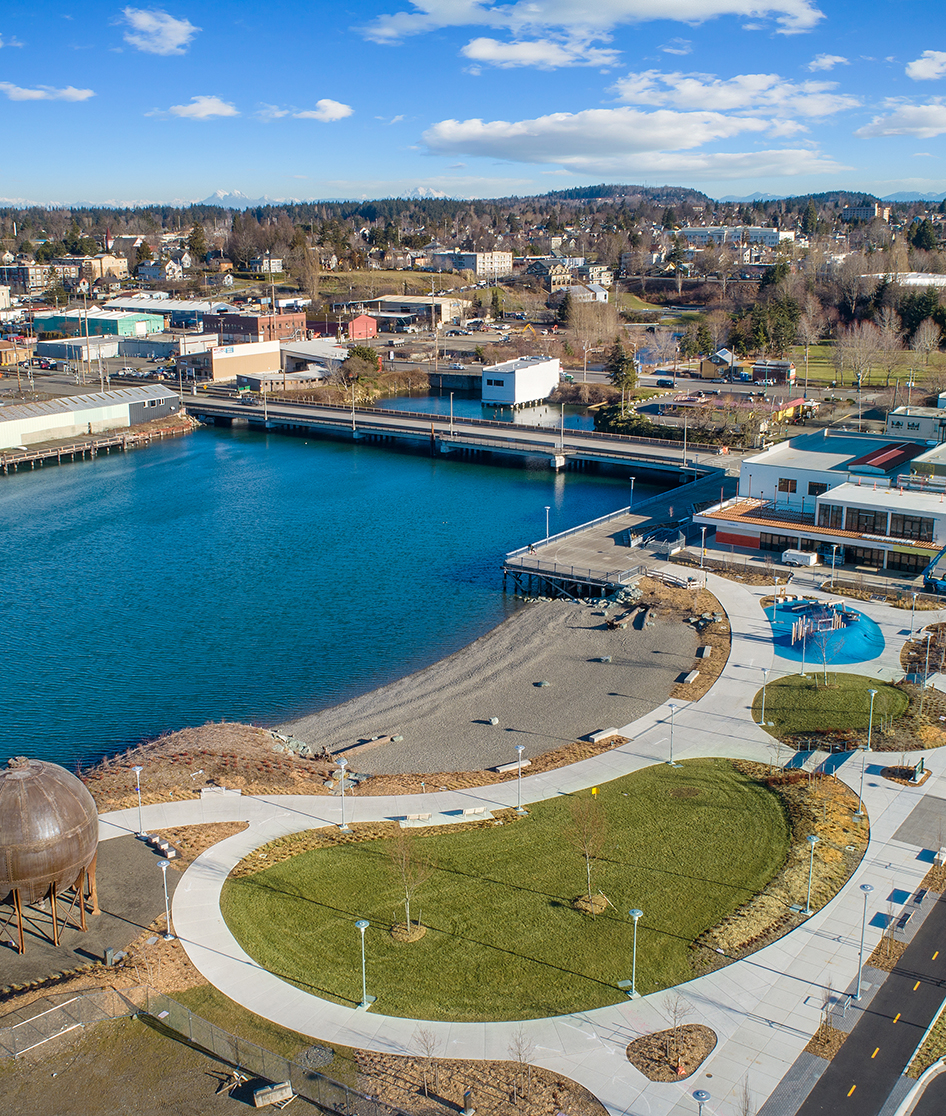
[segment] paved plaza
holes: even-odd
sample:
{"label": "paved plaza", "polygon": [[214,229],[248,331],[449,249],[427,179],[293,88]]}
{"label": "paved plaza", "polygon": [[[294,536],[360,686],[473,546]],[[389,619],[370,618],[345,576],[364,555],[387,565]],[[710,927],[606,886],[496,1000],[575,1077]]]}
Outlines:
{"label": "paved plaza", "polygon": [[[933,773],[922,787],[901,786],[878,778],[879,758],[868,756],[863,798],[871,825],[869,846],[861,863],[838,895],[797,929],[749,957],[677,988],[590,1012],[521,1022],[477,1023],[424,1022],[438,1038],[445,1057],[506,1060],[514,1033],[521,1029],[535,1048],[534,1063],[572,1078],[592,1091],[612,1113],[642,1116],[695,1116],[694,1089],[712,1094],[704,1112],[736,1116],[746,1081],[756,1110],[790,1072],[817,1027],[824,989],[852,990],[856,975],[863,904],[859,884],[871,883],[866,953],[878,943],[888,905],[917,889],[929,867],[936,822],[946,807],[946,781],[934,751],[928,753]],[[375,1010],[363,1012],[311,996],[263,970],[235,941],[220,914],[220,892],[231,868],[254,849],[287,833],[341,822],[341,802],[338,798],[290,796],[257,798],[220,796],[144,807],[146,829],[244,819],[250,828],[212,847],[186,870],[174,894],[173,927],[196,968],[216,987],[243,1006],[291,1030],[327,1041],[394,1054],[416,1053],[416,1021],[383,1015],[383,987]],[[770,628],[758,601],[769,589],[749,587],[711,575],[706,580],[728,614],[733,634],[730,658],[719,680],[701,700],[676,704],[674,758],[725,757],[771,762],[770,739],[751,718],[751,704],[767,667],[770,677],[798,672],[798,665],[774,655]],[[629,741],[619,748],[564,768],[522,778],[522,797],[525,804],[590,787],[668,759],[670,711],[666,702],[630,725],[616,726]],[[667,1028],[667,1001],[679,992],[692,1007],[691,1021],[711,1026],[720,1041],[694,1077],[678,1083],[658,1084],[648,1081],[626,1061],[626,1045],[639,1034]],[[909,614],[866,601],[856,605],[882,627],[886,647],[875,660],[845,668],[883,678],[900,677],[898,654],[909,628]],[[516,804],[516,782],[425,795],[425,809],[435,813],[477,806],[506,808]],[[401,817],[417,809],[417,797],[359,797],[346,799],[348,822]],[[137,809],[102,815],[99,834],[105,840],[137,831]],[[848,757],[832,771],[856,791],[861,763]],[[922,613],[922,624],[946,619],[944,612]]]}

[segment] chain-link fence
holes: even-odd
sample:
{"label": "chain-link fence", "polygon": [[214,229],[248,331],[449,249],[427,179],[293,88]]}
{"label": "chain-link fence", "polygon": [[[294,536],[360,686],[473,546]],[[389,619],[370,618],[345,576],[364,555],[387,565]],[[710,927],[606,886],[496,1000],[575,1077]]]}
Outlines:
{"label": "chain-link fence", "polygon": [[148,990],[146,1013],[160,1026],[173,1032],[224,1062],[252,1076],[273,1082],[289,1081],[294,1093],[312,1102],[325,1110],[345,1116],[407,1116],[401,1110],[348,1087],[298,1063],[230,1033],[204,1019],[165,995]]}
{"label": "chain-link fence", "polygon": [[144,988],[132,988],[121,991],[109,990],[77,994],[60,1003],[0,1029],[0,1057],[16,1057],[55,1038],[100,1022],[134,1014],[146,1003],[147,997]]}

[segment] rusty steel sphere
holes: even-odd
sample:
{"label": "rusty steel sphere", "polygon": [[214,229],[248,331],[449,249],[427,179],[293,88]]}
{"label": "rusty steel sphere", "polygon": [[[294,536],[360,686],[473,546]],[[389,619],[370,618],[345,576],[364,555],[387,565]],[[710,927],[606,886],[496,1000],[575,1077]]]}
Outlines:
{"label": "rusty steel sphere", "polygon": [[54,884],[57,892],[75,886],[83,870],[89,868],[95,858],[98,840],[98,815],[94,800],[82,782],[58,764],[19,757],[8,761],[8,768],[0,770],[0,901],[8,899],[13,891],[18,890],[22,904],[31,904],[40,901]]}

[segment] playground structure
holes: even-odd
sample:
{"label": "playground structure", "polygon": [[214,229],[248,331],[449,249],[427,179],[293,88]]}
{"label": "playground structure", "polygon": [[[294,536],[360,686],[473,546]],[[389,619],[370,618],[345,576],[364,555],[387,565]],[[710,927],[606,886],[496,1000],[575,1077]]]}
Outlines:
{"label": "playground structure", "polygon": [[841,601],[824,603],[807,600],[791,607],[790,612],[800,614],[791,623],[791,643],[804,642],[814,634],[825,632],[834,632],[860,620],[860,613],[847,608]]}

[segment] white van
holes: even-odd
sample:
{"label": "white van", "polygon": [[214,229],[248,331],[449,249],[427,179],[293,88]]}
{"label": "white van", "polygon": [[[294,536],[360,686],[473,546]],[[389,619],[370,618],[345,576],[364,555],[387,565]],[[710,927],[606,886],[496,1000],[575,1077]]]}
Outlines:
{"label": "white van", "polygon": [[799,567],[812,567],[821,563],[818,554],[813,551],[804,551],[792,549],[788,549],[783,552],[781,558],[782,564]]}

